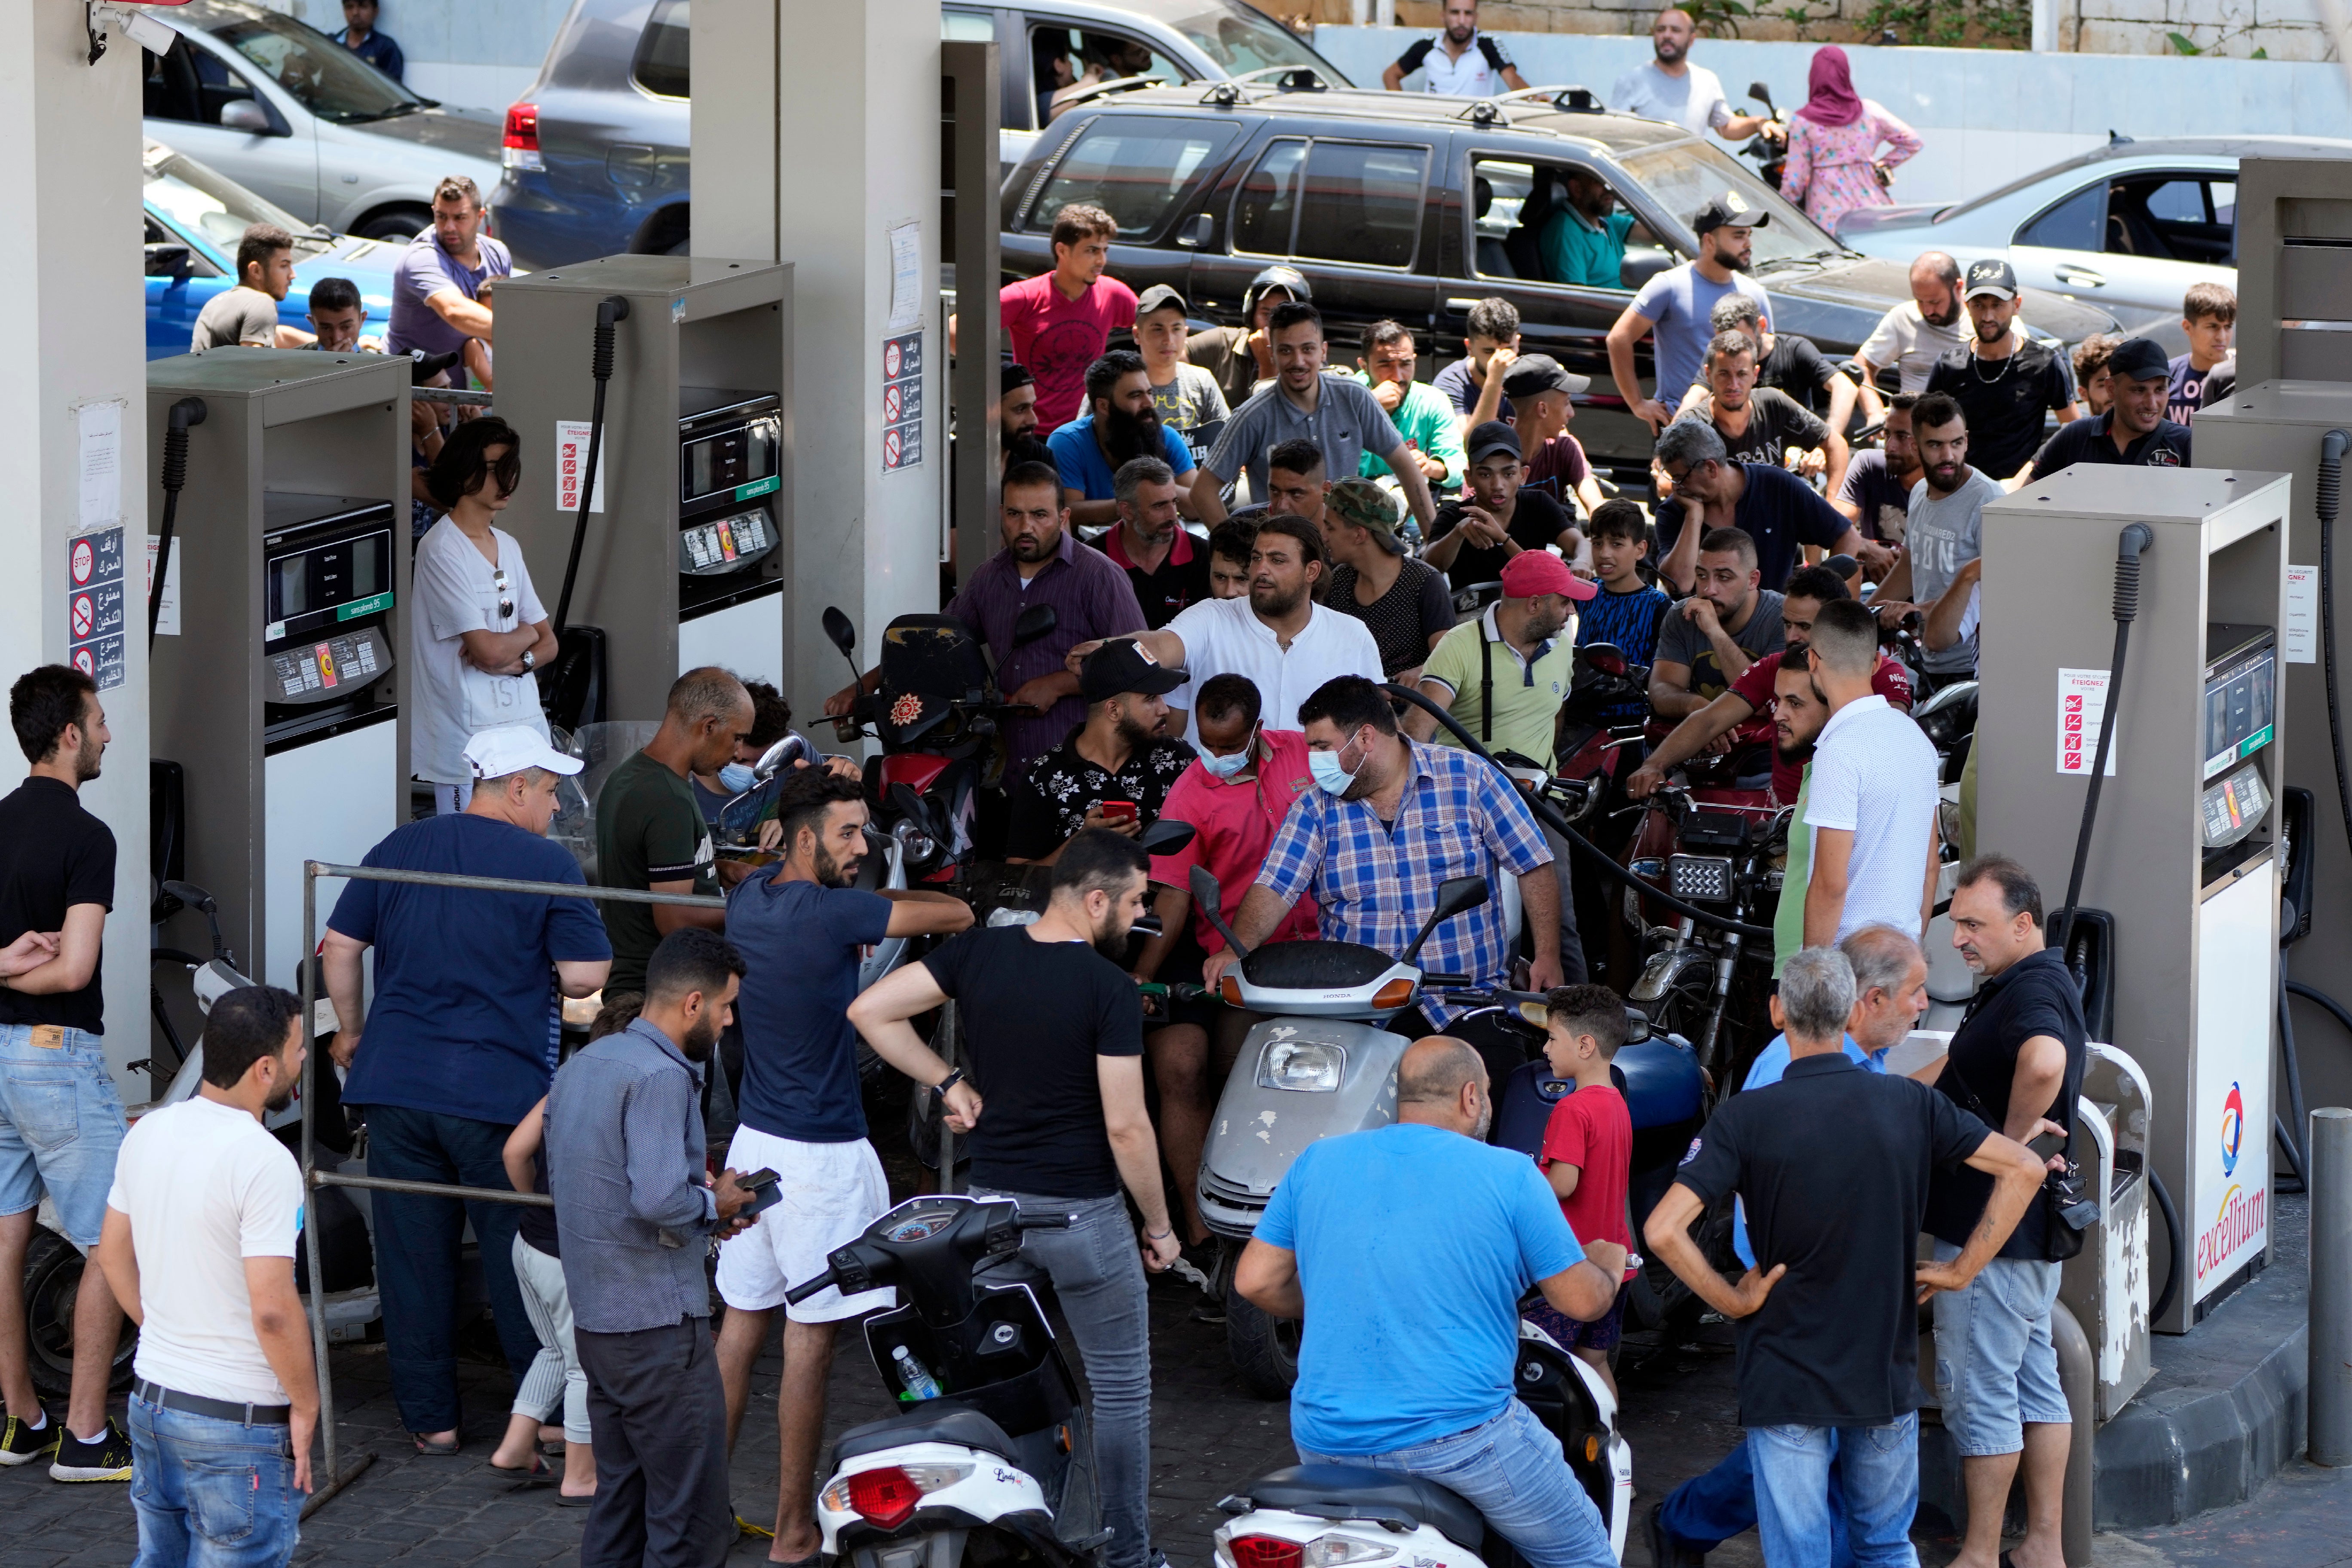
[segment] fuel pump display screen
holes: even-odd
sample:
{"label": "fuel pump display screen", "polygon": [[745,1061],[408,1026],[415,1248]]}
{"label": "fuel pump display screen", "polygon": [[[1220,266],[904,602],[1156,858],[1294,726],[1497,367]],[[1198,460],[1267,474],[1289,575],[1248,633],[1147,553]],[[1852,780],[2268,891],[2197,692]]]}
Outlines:
{"label": "fuel pump display screen", "polygon": [[269,556],[267,566],[267,642],[280,642],[387,606],[393,591],[393,542],[390,529],[382,529]]}
{"label": "fuel pump display screen", "polygon": [[743,423],[686,440],[681,447],[681,502],[688,505],[717,496],[741,500],[772,488],[779,476],[780,421],[772,416],[750,419]]}
{"label": "fuel pump display screen", "polygon": [[2214,653],[2206,668],[2204,686],[2203,779],[2211,779],[2269,743],[2274,733],[2276,666],[2275,637],[2271,628],[2215,625],[2208,627],[2208,647]]}

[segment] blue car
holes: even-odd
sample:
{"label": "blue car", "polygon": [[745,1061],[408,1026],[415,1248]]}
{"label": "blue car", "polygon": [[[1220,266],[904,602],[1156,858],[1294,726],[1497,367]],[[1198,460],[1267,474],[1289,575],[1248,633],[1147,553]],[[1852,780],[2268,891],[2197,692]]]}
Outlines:
{"label": "blue car", "polygon": [[306,330],[310,288],[326,277],[346,277],[359,287],[366,316],[363,336],[381,337],[388,328],[394,268],[405,245],[357,238],[305,223],[209,167],[150,140],[142,153],[147,358],[155,359],[189,353],[196,317],[214,296],[236,286],[236,254],[242,234],[254,223],[276,224],[294,236],[296,268],[294,285],[278,308],[280,323]]}

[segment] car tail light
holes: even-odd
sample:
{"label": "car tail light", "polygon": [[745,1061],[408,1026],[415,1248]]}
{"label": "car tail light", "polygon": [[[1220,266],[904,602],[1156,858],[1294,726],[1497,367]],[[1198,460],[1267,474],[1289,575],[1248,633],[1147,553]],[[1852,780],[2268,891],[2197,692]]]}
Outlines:
{"label": "car tail light", "polygon": [[1235,1537],[1230,1543],[1230,1550],[1237,1568],[1304,1568],[1305,1551],[1302,1544],[1270,1535],[1254,1534]]}
{"label": "car tail light", "polygon": [[1402,978],[1389,982],[1379,988],[1372,1000],[1372,1006],[1381,1009],[1401,1008],[1412,1000],[1416,983]]}
{"label": "car tail light", "polygon": [[535,103],[519,102],[510,106],[506,115],[502,142],[502,163],[507,168],[537,172],[544,169],[540,142],[540,110]]}

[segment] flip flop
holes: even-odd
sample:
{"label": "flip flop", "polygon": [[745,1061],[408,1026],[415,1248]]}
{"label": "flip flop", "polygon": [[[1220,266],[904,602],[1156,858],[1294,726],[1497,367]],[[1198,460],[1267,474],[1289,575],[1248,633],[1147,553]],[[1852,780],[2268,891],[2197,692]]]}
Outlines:
{"label": "flip flop", "polygon": [[526,1468],[519,1468],[485,1461],[485,1468],[500,1477],[527,1487],[553,1485],[558,1478],[543,1457],[534,1454],[531,1464]]}
{"label": "flip flop", "polygon": [[593,1504],[595,1493],[578,1496],[562,1493],[559,1489],[555,1500],[558,1506],[565,1508],[588,1508]]}
{"label": "flip flop", "polygon": [[458,1453],[462,1446],[462,1438],[455,1438],[446,1441],[430,1439],[419,1434],[410,1433],[417,1455],[427,1457],[451,1457]]}

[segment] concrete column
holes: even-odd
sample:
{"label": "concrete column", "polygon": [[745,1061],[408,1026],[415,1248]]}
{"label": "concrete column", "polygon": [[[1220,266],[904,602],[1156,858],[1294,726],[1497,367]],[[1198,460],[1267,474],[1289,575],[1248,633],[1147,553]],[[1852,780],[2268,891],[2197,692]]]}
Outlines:
{"label": "concrete column", "polygon": [[[127,571],[121,683],[100,692],[112,736],[102,777],[82,787],[81,802],[112,828],[118,847],[116,891],[102,949],[108,1054],[116,1069],[148,1054],[148,684],[144,569],[147,454],[141,254],[131,238],[142,224],[141,50],[119,35],[97,66],[89,65],[84,6],[58,0],[0,0],[0,145],[12,149],[10,243],[0,247],[0,296],[18,302],[16,349],[0,381],[0,471],[9,475],[7,507],[0,507],[0,682],[11,683],[32,666],[67,660],[69,648],[68,541],[98,521],[123,527]],[[117,400],[118,500],[84,523],[80,406]],[[13,789],[22,775],[13,745],[0,773],[0,791]],[[144,1077],[124,1080],[127,1100],[149,1099]]]}
{"label": "concrete column", "polygon": [[[936,0],[849,0],[827,12],[821,39],[809,34],[803,12],[780,19],[780,0],[698,0],[693,14],[694,255],[794,262],[794,535],[787,541],[789,698],[803,721],[815,720],[823,697],[844,684],[848,673],[819,625],[823,608],[837,605],[858,625],[860,659],[870,666],[882,627],[896,615],[937,609],[946,458],[946,324],[939,302],[940,234],[940,9]],[[922,331],[920,464],[885,472],[885,342]],[[912,224],[919,244],[911,326],[892,326],[893,231]]]}

